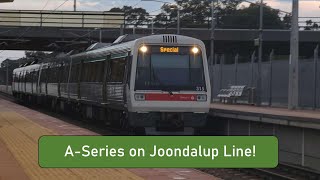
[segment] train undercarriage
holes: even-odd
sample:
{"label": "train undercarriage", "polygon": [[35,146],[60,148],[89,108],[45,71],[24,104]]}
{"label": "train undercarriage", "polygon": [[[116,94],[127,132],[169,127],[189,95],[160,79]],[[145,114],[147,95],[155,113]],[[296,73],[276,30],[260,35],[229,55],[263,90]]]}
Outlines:
{"label": "train undercarriage", "polygon": [[75,118],[78,120],[90,122],[99,122],[108,127],[120,130],[131,134],[142,135],[192,135],[197,134],[199,128],[205,126],[207,117],[207,113],[198,113],[200,114],[183,112],[155,112],[143,113],[129,112],[119,104],[107,104],[99,103],[83,100],[79,100],[43,95],[37,95],[21,93],[15,93],[12,94],[17,100],[23,103],[29,102],[26,105],[38,106],[43,107],[55,113],[62,113]]}

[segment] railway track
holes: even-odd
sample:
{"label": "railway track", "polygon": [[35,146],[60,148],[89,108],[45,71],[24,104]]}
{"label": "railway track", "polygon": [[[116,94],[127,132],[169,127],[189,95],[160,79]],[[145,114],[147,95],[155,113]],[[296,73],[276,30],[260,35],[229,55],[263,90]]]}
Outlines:
{"label": "railway track", "polygon": [[277,168],[271,169],[262,169],[258,168],[252,169],[199,169],[202,171],[209,174],[213,175],[222,179],[233,180],[248,180],[246,179],[255,180],[320,180],[320,172],[301,167],[283,163],[280,163]]}

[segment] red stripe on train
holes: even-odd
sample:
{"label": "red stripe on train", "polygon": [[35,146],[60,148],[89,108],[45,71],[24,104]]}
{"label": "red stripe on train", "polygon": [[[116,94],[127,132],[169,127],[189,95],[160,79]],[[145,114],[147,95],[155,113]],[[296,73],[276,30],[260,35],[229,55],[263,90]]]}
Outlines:
{"label": "red stripe on train", "polygon": [[197,101],[197,95],[193,94],[176,94],[172,95],[168,94],[145,94],[145,100],[148,101]]}

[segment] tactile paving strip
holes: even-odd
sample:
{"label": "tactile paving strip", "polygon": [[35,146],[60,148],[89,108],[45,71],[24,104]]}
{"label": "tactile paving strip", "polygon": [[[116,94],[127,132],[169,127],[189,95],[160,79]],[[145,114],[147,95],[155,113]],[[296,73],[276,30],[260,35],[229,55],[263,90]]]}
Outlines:
{"label": "tactile paving strip", "polygon": [[53,179],[57,180],[61,179],[62,180],[66,179],[70,180],[75,179],[137,179],[142,179],[131,172],[125,169],[44,169],[38,166],[38,140],[40,136],[47,135],[54,135],[54,133],[50,130],[42,127],[38,125],[18,114],[14,112],[0,112],[0,126],[2,126],[0,129],[0,139],[6,144],[7,148],[11,151],[15,158],[24,170],[30,179],[44,179],[48,180]]}

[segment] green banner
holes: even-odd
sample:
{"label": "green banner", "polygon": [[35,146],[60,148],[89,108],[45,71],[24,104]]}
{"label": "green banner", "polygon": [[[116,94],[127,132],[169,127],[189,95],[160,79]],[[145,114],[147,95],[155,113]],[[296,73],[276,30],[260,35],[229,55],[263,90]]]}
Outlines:
{"label": "green banner", "polygon": [[278,141],[276,137],[268,136],[233,136],[229,137],[201,136],[42,136],[39,141],[39,165],[44,168],[275,168],[278,164]]}

